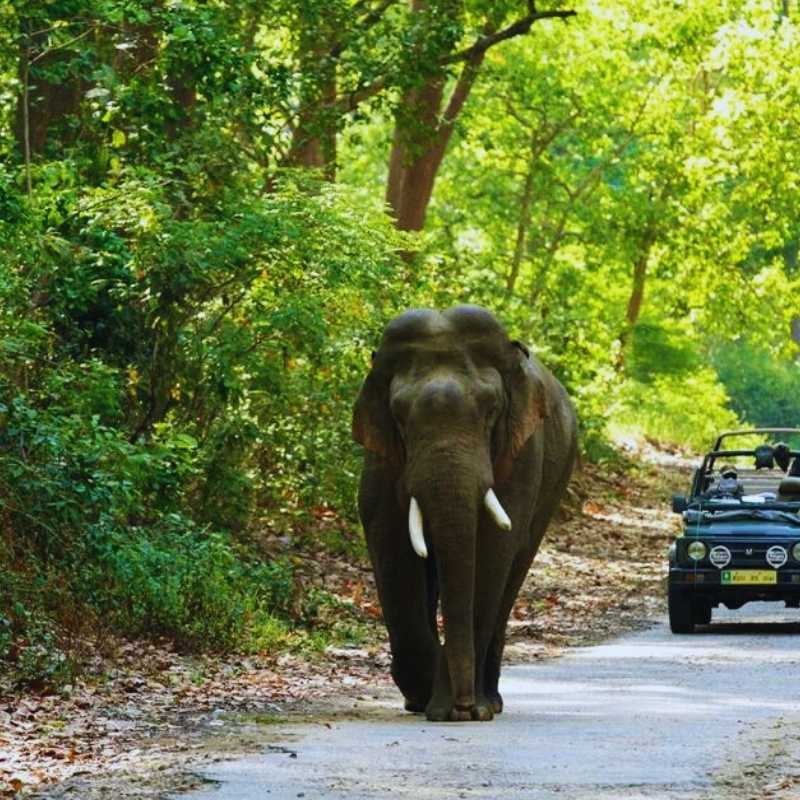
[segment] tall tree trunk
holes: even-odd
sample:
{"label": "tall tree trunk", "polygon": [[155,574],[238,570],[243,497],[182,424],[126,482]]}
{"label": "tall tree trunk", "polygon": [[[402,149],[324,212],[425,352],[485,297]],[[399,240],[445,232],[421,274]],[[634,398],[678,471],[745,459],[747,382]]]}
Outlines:
{"label": "tall tree trunk", "polygon": [[[428,61],[431,69],[421,86],[406,90],[397,116],[390,159],[386,199],[393,212],[397,228],[401,230],[417,231],[422,229],[436,179],[457,119],[463,109],[487,52],[491,47],[515,37],[527,34],[536,21],[547,18],[566,19],[576,14],[572,9],[537,12],[533,2],[529,2],[527,15],[498,31],[488,20],[481,35],[470,47],[456,52],[456,40],[443,44],[438,60]],[[436,19],[456,22],[463,12],[463,4],[456,0],[411,0],[413,13],[422,14],[436,5]],[[444,92],[447,66],[458,63],[464,65],[445,106]]]}
{"label": "tall tree trunk", "polygon": [[[289,166],[303,167],[321,169],[327,181],[334,181],[336,172],[336,127],[335,120],[327,119],[326,112],[317,110],[301,111],[297,126],[293,132],[291,145],[285,163]],[[333,81],[324,88],[321,100],[323,106],[332,106],[336,98],[335,84]]]}
{"label": "tall tree trunk", "polygon": [[548,276],[556,255],[565,236],[569,219],[569,212],[572,207],[572,202],[563,212],[545,251],[544,257],[533,280],[529,298],[529,305],[532,309],[536,309],[542,293],[545,288]]}
{"label": "tall tree trunk", "polygon": [[[44,150],[49,136],[62,120],[76,113],[88,84],[80,79],[71,75],[67,66],[63,80],[52,81],[45,78],[43,74],[53,75],[57,74],[56,66],[70,61],[76,54],[70,49],[47,51],[47,32],[30,34],[25,32],[23,36],[24,44],[21,50],[18,66],[18,77],[21,90],[17,99],[15,123],[15,135],[20,151],[26,156],[26,164],[30,163],[31,156],[39,154]],[[58,130],[59,146],[73,143],[76,134],[65,127]]]}
{"label": "tall tree trunk", "polygon": [[795,362],[800,362],[800,316],[796,316],[790,320],[790,337],[797,348],[797,351],[794,357]]}
{"label": "tall tree trunk", "polygon": [[632,328],[637,322],[639,318],[644,297],[645,284],[649,251],[649,246],[640,256],[634,265],[632,288],[626,311],[626,321],[628,328]]}
{"label": "tall tree trunk", "polygon": [[396,123],[390,157],[386,198],[394,213],[397,227],[402,230],[421,230],[424,224],[425,213],[432,193],[436,173],[444,154],[439,128],[439,118],[443,93],[443,77],[437,76],[426,83],[423,87],[407,92],[403,99],[403,110]]}
{"label": "tall tree trunk", "polygon": [[800,317],[796,317],[791,320],[790,328],[792,340],[800,347]]}
{"label": "tall tree trunk", "polygon": [[183,132],[192,128],[195,122],[194,113],[197,103],[196,78],[191,69],[185,68],[170,75],[167,81],[170,89],[173,101],[173,118],[167,121],[165,128],[169,138],[174,139]]}
{"label": "tall tree trunk", "polygon": [[22,77],[22,93],[20,99],[22,106],[19,113],[22,117],[21,143],[23,154],[25,167],[26,189],[27,195],[30,196],[32,192],[30,127],[29,112],[30,107],[29,102],[29,79],[30,51],[28,47],[25,47],[22,54],[22,63],[21,67]]}
{"label": "tall tree trunk", "polygon": [[628,301],[625,318],[625,326],[619,338],[620,346],[616,365],[618,372],[624,369],[626,352],[633,329],[639,320],[644,299],[648,263],[651,251],[656,239],[656,231],[654,227],[646,230],[638,257],[634,264],[631,292]]}
{"label": "tall tree trunk", "polygon": [[426,212],[433,193],[436,178],[459,115],[469,95],[486,53],[480,51],[467,59],[443,111],[445,77],[443,71],[428,79],[421,88],[410,90],[404,95],[401,113],[397,116],[389,165],[386,199],[393,212],[397,229],[417,232],[424,227]]}

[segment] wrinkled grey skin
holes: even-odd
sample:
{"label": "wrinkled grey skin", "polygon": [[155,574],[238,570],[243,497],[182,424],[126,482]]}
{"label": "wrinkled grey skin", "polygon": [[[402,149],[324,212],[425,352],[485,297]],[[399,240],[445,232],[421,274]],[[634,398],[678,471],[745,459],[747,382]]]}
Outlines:
{"label": "wrinkled grey skin", "polygon": [[[563,387],[520,343],[511,341],[491,313],[477,306],[460,306],[441,312],[424,309],[409,310],[389,323],[354,408],[353,435],[366,449],[359,494],[359,508],[391,644],[393,678],[405,697],[408,711],[424,711],[432,721],[488,720],[503,709],[498,684],[506,624],[514,602],[548,524],[565,491],[576,453],[576,424],[573,408]],[[423,560],[411,549],[407,515],[412,495],[421,507],[429,557]],[[502,531],[484,507],[483,496],[492,486],[512,522],[512,531]],[[439,599],[444,621],[444,644],[440,644],[435,618]]]}

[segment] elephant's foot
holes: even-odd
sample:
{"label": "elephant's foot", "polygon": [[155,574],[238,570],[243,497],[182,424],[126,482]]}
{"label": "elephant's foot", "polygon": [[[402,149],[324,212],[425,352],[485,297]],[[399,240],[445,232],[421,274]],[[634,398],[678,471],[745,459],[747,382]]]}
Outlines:
{"label": "elephant's foot", "polygon": [[450,714],[453,707],[449,704],[439,704],[431,701],[426,708],[425,712],[427,720],[433,722],[445,722],[450,721]]}
{"label": "elephant's foot", "polygon": [[479,697],[472,709],[472,719],[478,721],[490,721],[494,718],[495,709],[493,703],[489,700],[485,698]]}
{"label": "elephant's foot", "polygon": [[499,692],[496,692],[488,695],[488,700],[495,714],[500,714],[503,710],[503,699]]}
{"label": "elephant's foot", "polygon": [[406,653],[394,655],[392,665],[392,675],[404,698],[404,706],[406,711],[413,713],[419,713],[424,712],[431,698],[433,678],[433,657],[426,658],[424,653],[413,651],[410,655]]}
{"label": "elephant's foot", "polygon": [[405,710],[412,713],[421,713],[425,711],[430,701],[431,695],[429,690],[426,692],[421,689],[416,690],[407,690],[403,692],[405,701],[404,706]]}
{"label": "elephant's foot", "polygon": [[472,720],[472,708],[460,708],[453,706],[450,711],[449,717],[449,721],[454,722],[466,722]]}
{"label": "elephant's foot", "polygon": [[489,721],[493,719],[494,714],[492,706],[488,701],[480,701],[468,707],[459,707],[452,704],[437,704],[432,701],[425,710],[427,719],[432,722],[457,722],[480,721]]}

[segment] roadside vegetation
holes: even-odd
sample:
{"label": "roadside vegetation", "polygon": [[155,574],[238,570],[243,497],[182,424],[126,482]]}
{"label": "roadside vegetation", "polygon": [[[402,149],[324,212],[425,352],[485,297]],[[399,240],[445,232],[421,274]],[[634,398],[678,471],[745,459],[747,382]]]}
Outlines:
{"label": "roadside vegetation", "polygon": [[0,0],[0,671],[4,690],[69,686],[99,646],[120,636],[158,638],[183,651],[268,653],[358,641],[363,634],[350,584],[307,580],[311,562],[329,556],[364,563],[353,500],[361,453],[350,437],[350,408],[384,323],[406,306],[472,302],[492,307],[513,334],[529,343],[567,386],[579,411],[584,460],[618,467],[612,432],[698,449],[720,428],[752,423],[790,425],[800,422],[797,177],[800,166],[800,10],[789,0],[710,0],[654,6],[630,0],[560,2],[283,2],[242,3],[141,0]]}

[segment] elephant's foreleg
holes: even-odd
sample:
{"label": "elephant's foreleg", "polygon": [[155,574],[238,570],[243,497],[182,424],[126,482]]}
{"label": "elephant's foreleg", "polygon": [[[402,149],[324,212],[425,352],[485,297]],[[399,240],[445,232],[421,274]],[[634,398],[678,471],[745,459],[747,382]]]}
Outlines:
{"label": "elephant's foreleg", "polygon": [[429,578],[426,562],[419,558],[412,550],[405,531],[393,531],[368,534],[368,543],[384,618],[389,635],[392,658],[392,677],[406,700],[406,709],[410,711],[423,711],[430,700],[437,652],[439,646],[435,626],[435,586]]}
{"label": "elephant's foreleg", "polygon": [[493,629],[488,646],[482,672],[483,684],[483,692],[495,713],[501,713],[503,709],[503,702],[498,688],[507,623],[517,597],[522,586],[533,559],[533,553],[522,553],[513,561],[497,612]]}
{"label": "elephant's foreleg", "polygon": [[[555,480],[543,480],[540,488],[541,498],[531,523],[527,549],[514,559],[497,618],[494,634],[490,643],[483,672],[485,691],[497,713],[502,712],[503,702],[498,687],[508,619],[544,535],[565,491],[574,458],[574,449],[565,461]],[[545,474],[553,475],[548,469]]]}
{"label": "elephant's foreleg", "polygon": [[478,574],[476,584],[476,707],[475,718],[481,720],[490,720],[498,709],[491,689],[496,690],[496,681],[487,689],[486,676],[487,664],[494,661],[493,643],[495,638],[498,618],[503,613],[506,602],[506,588],[510,582],[515,560],[513,554],[515,544],[508,536],[506,541],[497,536],[496,531],[492,530],[482,537],[478,562],[483,566]]}

